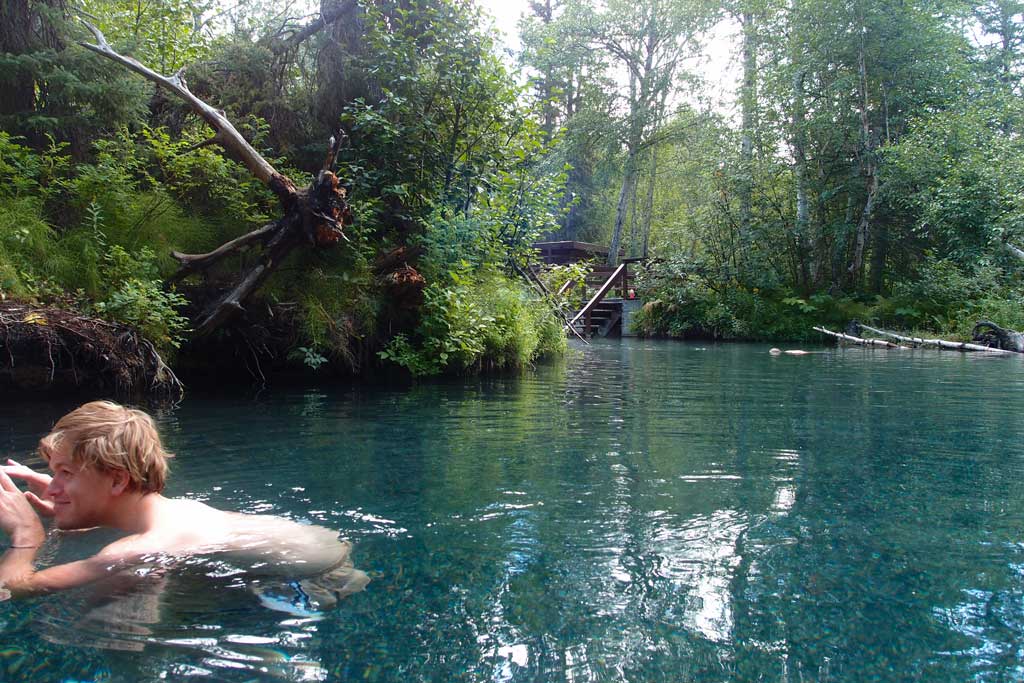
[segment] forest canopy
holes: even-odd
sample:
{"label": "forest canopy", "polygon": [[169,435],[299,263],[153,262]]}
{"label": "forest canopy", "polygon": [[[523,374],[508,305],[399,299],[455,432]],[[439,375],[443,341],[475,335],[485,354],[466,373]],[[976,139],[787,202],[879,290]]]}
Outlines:
{"label": "forest canopy", "polygon": [[[545,294],[521,275],[537,262],[530,245],[541,237],[610,244],[610,254],[650,259],[639,286],[643,332],[742,339],[810,339],[812,325],[862,320],[964,336],[979,318],[1024,328],[1020,279],[1024,244],[1024,146],[1021,141],[1024,3],[1001,0],[973,3],[946,0],[633,0],[534,0],[524,7],[515,54],[503,51],[482,10],[466,0],[324,0],[318,5],[269,0],[136,2],[105,0],[9,0],[0,11],[0,298],[54,304],[133,326],[180,365],[229,359],[234,366],[332,367],[350,372],[396,364],[418,374],[525,365],[565,347],[563,324]],[[93,23],[114,49],[169,77],[182,70],[189,91],[219,110],[275,169],[303,187],[316,178],[332,135],[338,144],[332,168],[342,183],[352,217],[343,241],[331,249],[294,249],[232,320],[208,336],[195,335],[193,321],[260,258],[256,249],[241,249],[212,269],[179,277],[172,252],[202,254],[280,219],[279,199],[229,151],[209,142],[210,129],[185,102],[80,45],[93,37],[82,22]],[[728,41],[729,69],[709,69],[707,56]]]}

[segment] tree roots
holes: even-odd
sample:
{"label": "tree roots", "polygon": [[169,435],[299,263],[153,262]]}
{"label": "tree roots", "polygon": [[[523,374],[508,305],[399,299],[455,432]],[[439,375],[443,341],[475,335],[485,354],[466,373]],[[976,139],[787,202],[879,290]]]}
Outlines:
{"label": "tree roots", "polygon": [[20,302],[0,301],[0,386],[7,384],[23,390],[75,390],[97,394],[106,394],[125,399],[140,398],[175,401],[183,396],[183,386],[150,342],[129,327],[56,308],[39,307]]}

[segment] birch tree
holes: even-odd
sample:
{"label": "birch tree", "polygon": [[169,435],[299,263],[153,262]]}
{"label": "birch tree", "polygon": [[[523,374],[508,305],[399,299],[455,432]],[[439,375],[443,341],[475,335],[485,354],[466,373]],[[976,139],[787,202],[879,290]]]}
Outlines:
{"label": "birch tree", "polygon": [[625,156],[609,251],[609,265],[617,264],[625,224],[635,193],[642,155],[665,121],[658,104],[663,101],[672,102],[678,86],[677,80],[685,59],[693,54],[698,47],[698,35],[711,21],[712,11],[699,0],[610,0],[604,10],[592,16],[587,34],[595,46],[607,52],[611,68],[623,75],[619,96],[621,111],[620,134]]}

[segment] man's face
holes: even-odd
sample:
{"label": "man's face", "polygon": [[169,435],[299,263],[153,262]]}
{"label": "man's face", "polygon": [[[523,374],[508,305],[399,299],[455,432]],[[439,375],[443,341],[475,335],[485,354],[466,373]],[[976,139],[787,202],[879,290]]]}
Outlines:
{"label": "man's face", "polygon": [[103,525],[113,497],[112,488],[114,481],[111,475],[89,467],[84,467],[74,462],[70,456],[71,446],[67,443],[63,443],[50,455],[49,464],[52,475],[52,479],[43,497],[54,502],[54,521],[59,529],[77,529],[90,528]]}

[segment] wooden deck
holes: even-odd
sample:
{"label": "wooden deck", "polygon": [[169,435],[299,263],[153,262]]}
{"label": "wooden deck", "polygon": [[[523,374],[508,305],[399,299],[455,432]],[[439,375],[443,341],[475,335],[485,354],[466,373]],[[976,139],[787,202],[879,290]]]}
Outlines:
{"label": "wooden deck", "polygon": [[596,259],[603,263],[607,262],[609,250],[607,246],[584,242],[572,241],[560,241],[556,242],[538,242],[531,245],[540,252],[541,257],[545,264],[552,265],[565,265],[588,259]]}

